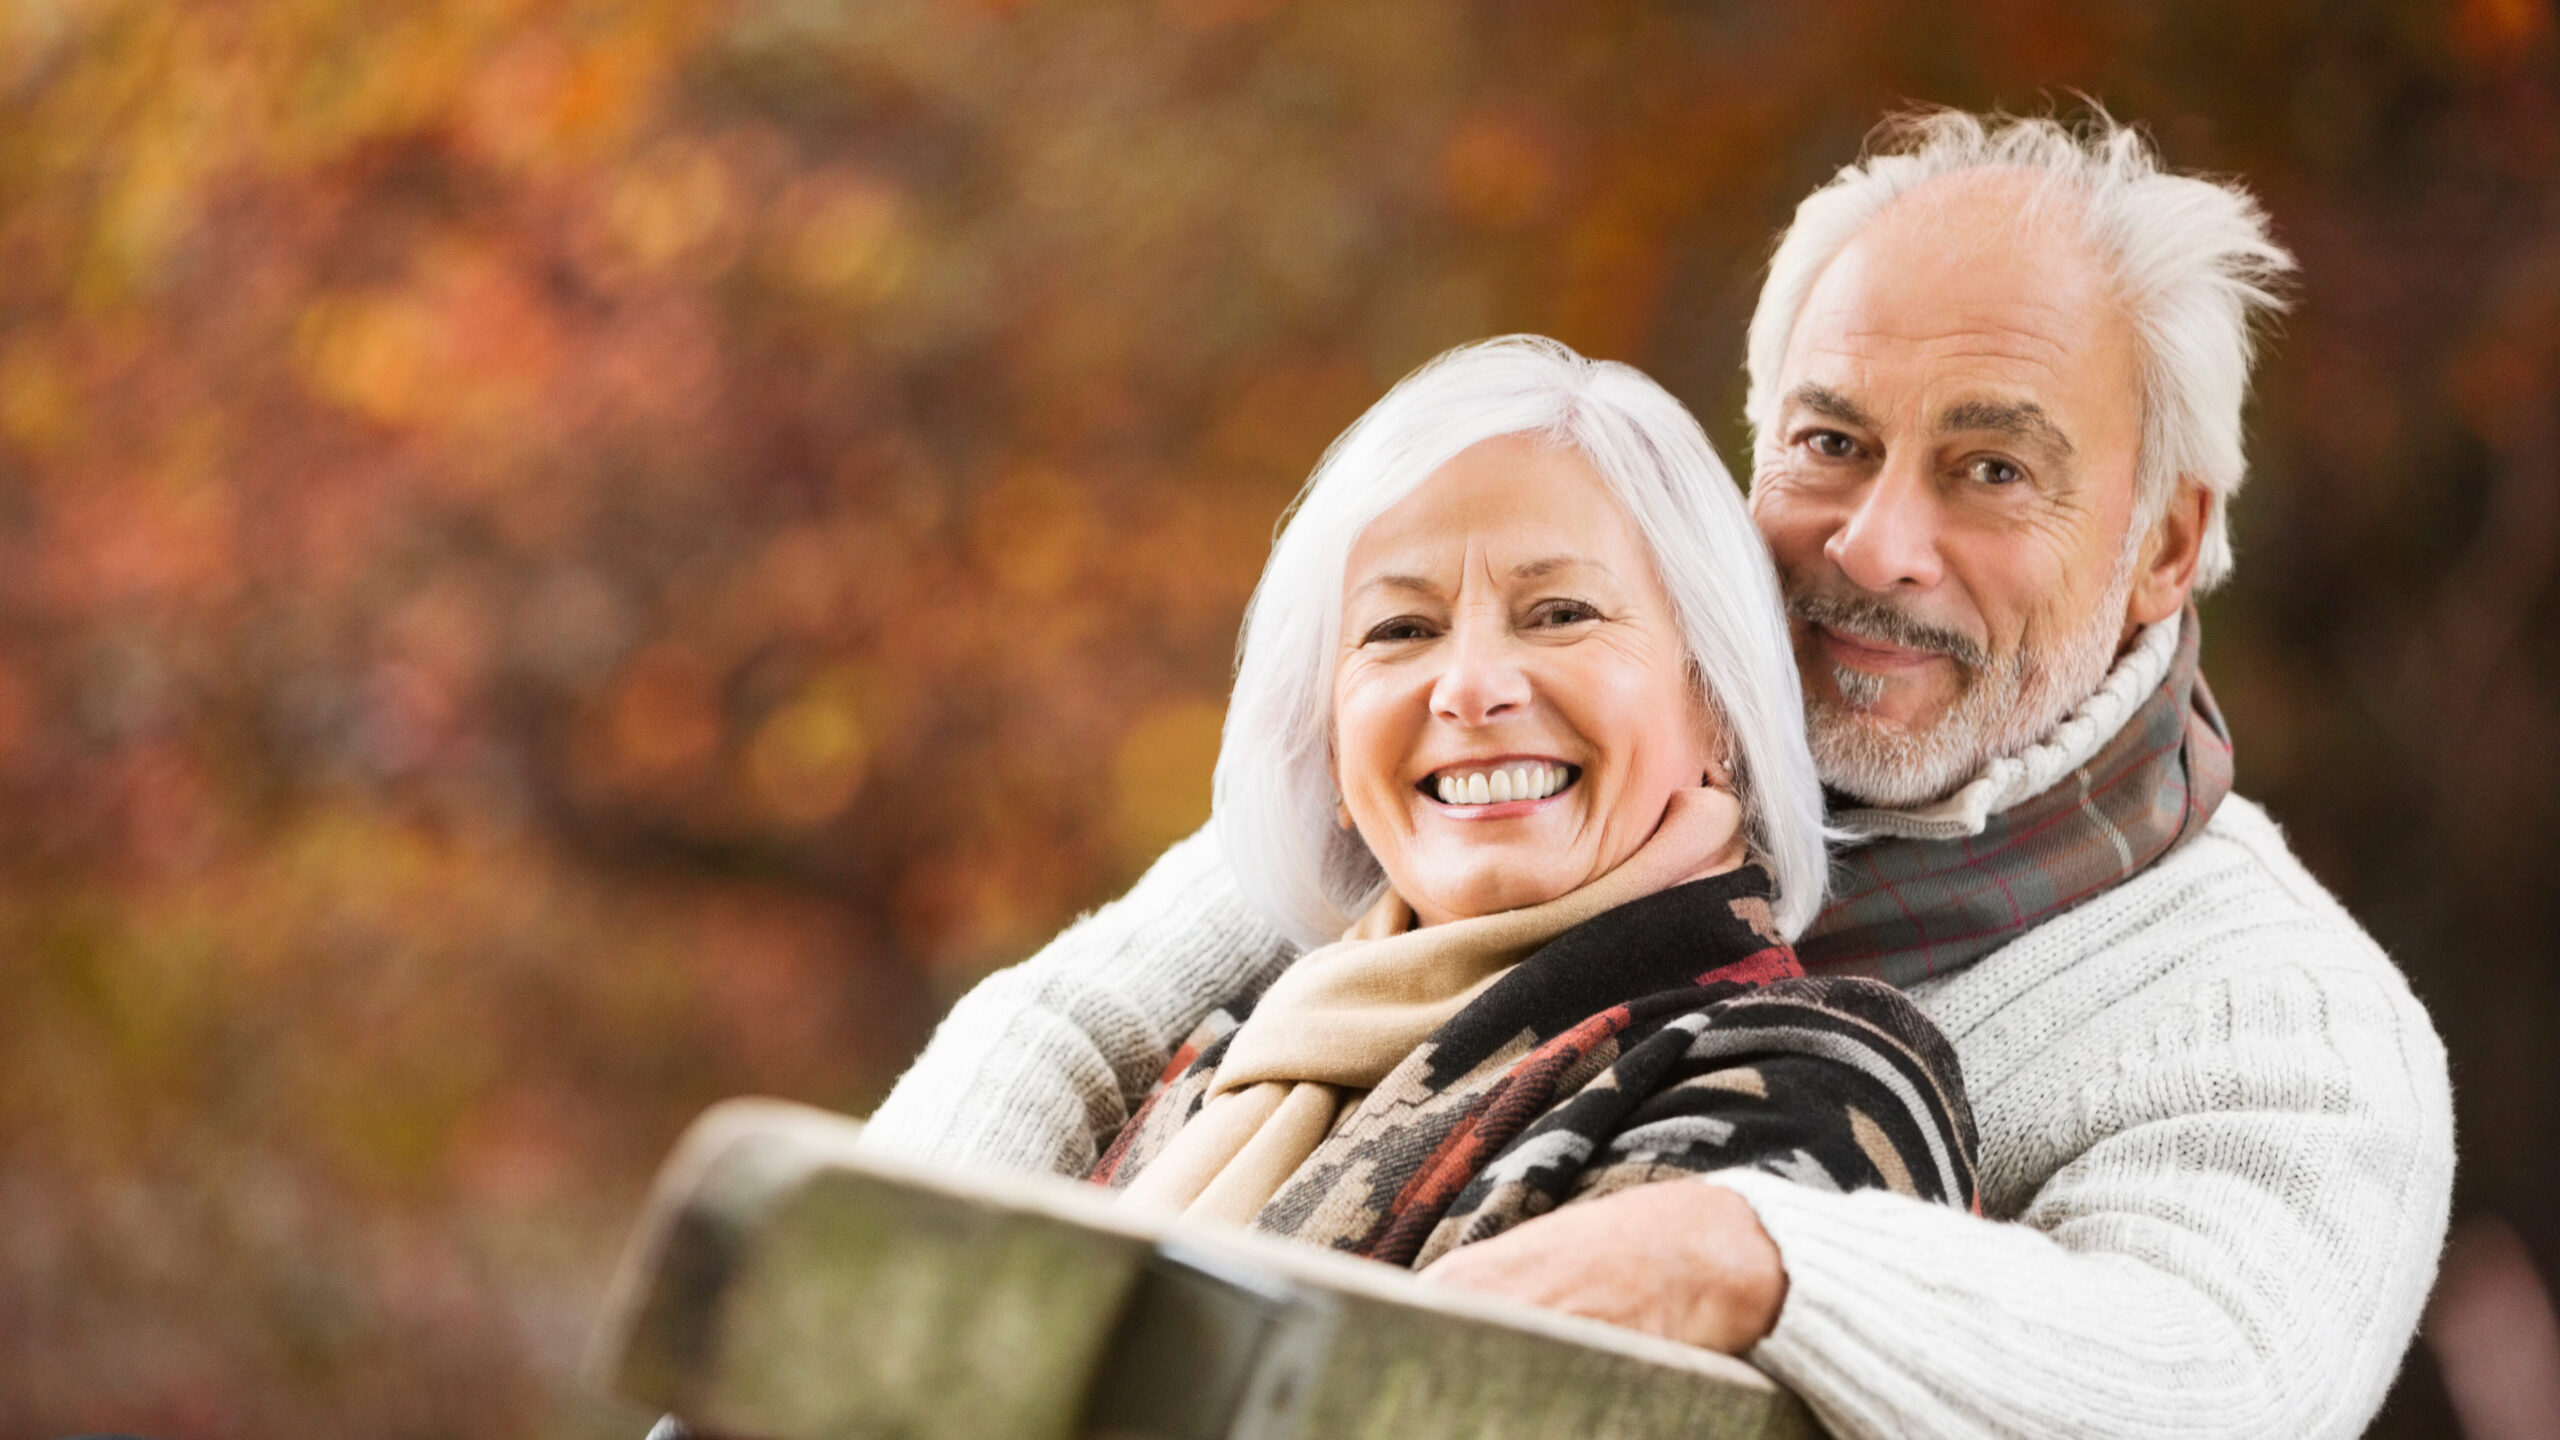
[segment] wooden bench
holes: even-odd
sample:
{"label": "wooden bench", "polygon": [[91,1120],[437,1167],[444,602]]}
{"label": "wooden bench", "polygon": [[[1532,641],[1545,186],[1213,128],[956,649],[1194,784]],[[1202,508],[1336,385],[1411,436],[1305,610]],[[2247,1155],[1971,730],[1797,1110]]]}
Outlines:
{"label": "wooden bench", "polygon": [[619,1272],[589,1364],[593,1384],[712,1434],[761,1440],[1638,1440],[1792,1440],[1820,1433],[1801,1404],[1746,1363],[1564,1315],[1426,1286],[1401,1270],[1270,1237],[1133,1216],[1096,1188],[1049,1177],[960,1174],[864,1154],[856,1121],[777,1101],[729,1101],[696,1121],[664,1168]]}

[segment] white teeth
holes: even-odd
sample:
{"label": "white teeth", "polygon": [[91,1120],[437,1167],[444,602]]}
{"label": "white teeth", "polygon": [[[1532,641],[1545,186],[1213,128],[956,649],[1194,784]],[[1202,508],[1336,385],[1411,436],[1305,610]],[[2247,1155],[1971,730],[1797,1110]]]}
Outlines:
{"label": "white teeth", "polygon": [[1432,778],[1431,790],[1442,803],[1453,805],[1480,805],[1544,799],[1564,789],[1570,777],[1570,767],[1544,762],[1532,762],[1465,775],[1441,774]]}

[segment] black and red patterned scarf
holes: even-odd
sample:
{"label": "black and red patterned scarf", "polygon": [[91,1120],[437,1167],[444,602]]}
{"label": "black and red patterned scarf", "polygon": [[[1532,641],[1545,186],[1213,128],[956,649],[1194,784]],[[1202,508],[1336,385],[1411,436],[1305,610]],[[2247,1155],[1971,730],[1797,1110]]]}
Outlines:
{"label": "black and red patterned scarf", "polygon": [[2191,606],[2182,616],[2173,659],[2161,684],[2093,757],[2041,794],[1993,815],[1980,834],[1944,839],[1884,837],[1835,855],[1833,897],[1796,947],[1807,969],[1815,974],[1870,976],[1901,986],[1960,970],[2027,930],[2120,883],[2199,832],[2231,789],[2234,763],[2229,733],[2199,669],[2200,621]]}
{"label": "black and red patterned scarf", "polygon": [[[1897,990],[1869,979],[1807,978],[1771,923],[1767,872],[1753,865],[1635,900],[1559,934],[1466,1006],[1355,1104],[1256,1217],[1254,1228],[1414,1267],[1562,1204],[1667,1176],[1753,1166],[1835,1189],[1879,1186],[1963,1207],[1974,1205],[1974,1128],[1952,1047]],[[1095,1182],[1125,1188],[1203,1105],[1246,1006],[1215,1013],[1176,1054],[1163,1079],[1092,1171]]]}

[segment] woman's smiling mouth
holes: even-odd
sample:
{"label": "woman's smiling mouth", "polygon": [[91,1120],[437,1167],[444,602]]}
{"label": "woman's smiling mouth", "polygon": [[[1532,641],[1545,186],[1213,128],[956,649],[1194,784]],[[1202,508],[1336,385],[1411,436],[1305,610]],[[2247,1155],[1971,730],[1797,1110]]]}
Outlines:
{"label": "woman's smiling mouth", "polygon": [[1518,802],[1544,800],[1568,788],[1580,777],[1580,767],[1544,760],[1530,759],[1463,763],[1439,769],[1416,784],[1425,796],[1448,806],[1469,809]]}

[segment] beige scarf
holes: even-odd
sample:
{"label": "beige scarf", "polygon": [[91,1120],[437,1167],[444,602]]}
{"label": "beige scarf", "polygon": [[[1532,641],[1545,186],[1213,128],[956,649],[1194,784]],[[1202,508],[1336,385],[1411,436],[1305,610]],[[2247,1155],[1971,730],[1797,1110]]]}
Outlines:
{"label": "beige scarf", "polygon": [[1124,1202],[1177,1210],[1185,1216],[1247,1225],[1329,1135],[1346,1102],[1354,1104],[1452,1017],[1545,942],[1590,918],[1686,881],[1732,870],[1744,861],[1740,806],[1728,792],[1703,787],[1675,793],[1653,835],[1620,865],[1579,889],[1538,905],[1416,929],[1411,907],[1390,887],[1339,941],[1300,958],[1271,986],[1233,1037],[1203,1106],[1123,1191]]}

